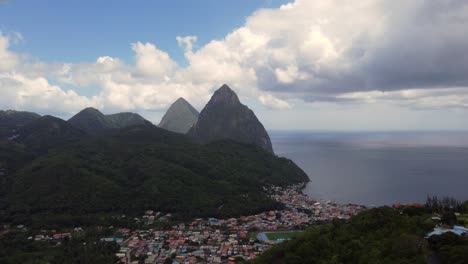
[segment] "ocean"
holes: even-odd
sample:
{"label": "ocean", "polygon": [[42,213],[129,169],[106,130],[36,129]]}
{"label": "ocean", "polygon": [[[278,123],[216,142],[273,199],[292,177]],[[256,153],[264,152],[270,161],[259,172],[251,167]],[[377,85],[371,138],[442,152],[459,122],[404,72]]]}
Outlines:
{"label": "ocean", "polygon": [[270,134],[275,152],[278,156],[282,156],[292,160],[308,174],[311,181],[303,191],[314,198],[331,200],[342,203],[352,203],[372,206],[391,205],[395,203],[424,203],[428,195],[450,196],[462,201],[468,200],[468,132],[333,132],[315,132],[273,131]]}

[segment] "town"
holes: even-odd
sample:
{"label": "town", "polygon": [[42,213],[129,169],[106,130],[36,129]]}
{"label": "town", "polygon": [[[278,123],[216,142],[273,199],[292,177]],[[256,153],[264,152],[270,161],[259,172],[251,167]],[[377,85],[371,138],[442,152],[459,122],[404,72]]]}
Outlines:
{"label": "town", "polygon": [[[209,218],[205,219],[201,218],[175,224],[168,228],[154,228],[154,222],[173,222],[171,214],[147,210],[141,218],[135,218],[134,220],[142,223],[145,228],[134,230],[127,228],[116,228],[112,236],[100,238],[103,242],[115,242],[121,247],[116,255],[123,264],[152,263],[235,263],[237,259],[251,260],[275,244],[288,239],[289,235],[297,234],[310,225],[337,219],[347,219],[365,209],[364,206],[351,204],[343,205],[330,201],[313,199],[301,192],[303,185],[299,184],[287,188],[275,187],[264,188],[272,198],[284,205],[284,209],[280,210],[264,212],[259,214],[226,219]],[[64,233],[44,230],[40,233],[29,238],[37,241],[43,241],[69,239],[75,234],[84,231],[80,226]],[[23,225],[18,228],[27,228]],[[275,236],[270,238],[271,233]]]}
{"label": "town", "polygon": [[[236,259],[241,258],[248,260],[256,257],[274,244],[284,240],[283,237],[273,240],[264,234],[268,232],[297,232],[316,222],[329,221],[335,219],[348,219],[366,208],[362,205],[342,205],[329,201],[313,199],[300,192],[302,185],[297,185],[288,188],[270,187],[267,191],[272,192],[271,197],[285,205],[285,210],[271,211],[249,216],[242,216],[238,218],[220,219],[211,218],[205,219],[195,219],[188,223],[182,223],[175,225],[169,230],[157,230],[153,229],[133,230],[122,228],[116,231],[115,237],[103,238],[104,241],[114,241],[120,244],[120,251],[117,255],[122,263],[138,263],[139,259],[144,259],[145,263],[233,263]],[[158,220],[166,221],[171,215],[147,210],[141,220],[149,225]]]}
{"label": "town", "polygon": [[[284,209],[265,212],[259,214],[226,219],[208,218],[199,218],[186,222],[176,222],[174,217],[169,213],[165,213],[148,210],[140,217],[132,219],[142,226],[137,229],[108,227],[110,236],[99,238],[103,242],[115,242],[118,246],[118,251],[115,255],[119,259],[119,263],[128,264],[134,264],[145,263],[149,264],[164,263],[178,264],[183,263],[235,263],[240,260],[250,260],[255,258],[275,244],[280,243],[297,235],[309,226],[329,222],[335,219],[346,220],[364,210],[365,206],[350,204],[343,205],[330,201],[313,199],[302,193],[303,185],[299,184],[286,188],[272,186],[264,189],[275,200],[284,205]],[[42,230],[37,234],[28,238],[35,241],[50,241],[59,244],[65,239],[72,239],[85,230],[80,227],[76,227],[65,232],[60,232],[56,230]],[[452,229],[438,225],[426,238],[448,232],[463,236],[468,233],[468,229],[462,226],[456,226]],[[395,204],[392,208],[399,209],[407,207],[420,208],[423,204],[413,204],[405,205]],[[441,218],[436,216],[431,216],[433,222],[440,222]],[[27,230],[26,226],[18,224],[17,229]],[[159,227],[158,223],[165,223],[164,227]]]}
{"label": "town", "polygon": [[[117,230],[126,240],[122,242],[119,257],[122,263],[130,263],[144,256],[146,263],[220,263],[233,262],[237,258],[252,259],[283,239],[271,240],[266,237],[263,232],[279,231],[284,232],[291,232],[301,230],[317,221],[328,221],[334,219],[347,219],[366,208],[359,205],[342,205],[329,201],[311,199],[300,192],[301,184],[289,188],[271,187],[267,190],[271,192],[274,199],[284,204],[286,208],[282,210],[265,212],[260,214],[227,219],[196,219],[189,223],[182,223],[173,226],[171,230],[136,230],[132,232],[127,229]],[[159,217],[165,218],[169,216],[148,210],[142,218],[150,224]],[[109,241],[116,240],[116,238],[104,238]],[[173,258],[173,262],[166,261]]]}

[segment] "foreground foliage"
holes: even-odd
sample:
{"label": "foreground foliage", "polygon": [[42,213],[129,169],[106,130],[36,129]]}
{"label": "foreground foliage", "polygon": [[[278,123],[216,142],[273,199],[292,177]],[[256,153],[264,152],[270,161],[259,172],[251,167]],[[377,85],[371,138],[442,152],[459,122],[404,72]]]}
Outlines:
{"label": "foreground foliage", "polygon": [[426,263],[429,255],[434,254],[444,263],[468,263],[468,238],[462,238],[450,233],[439,236],[435,236],[428,241],[424,237],[434,226],[428,214],[409,215],[388,207],[367,210],[352,218],[348,223],[337,221],[328,224],[311,227],[295,239],[275,246],[253,262],[258,264],[265,263],[363,263],[387,264],[400,263]]}
{"label": "foreground foliage", "polygon": [[29,234],[26,232],[13,232],[0,237],[0,263],[5,264],[15,264],[19,263],[26,264],[64,264],[87,263],[96,263],[109,264],[117,263],[118,259],[115,254],[120,247],[115,243],[97,242],[96,237],[86,237],[69,239],[67,238],[61,242],[53,241],[42,241],[38,242],[28,238]]}

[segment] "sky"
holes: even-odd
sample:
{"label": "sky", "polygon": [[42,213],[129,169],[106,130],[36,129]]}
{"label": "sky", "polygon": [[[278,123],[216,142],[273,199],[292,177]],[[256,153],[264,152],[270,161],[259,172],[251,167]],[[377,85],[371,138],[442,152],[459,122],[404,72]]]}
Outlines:
{"label": "sky", "polygon": [[238,93],[242,102],[252,108],[267,130],[468,130],[468,0],[397,0],[393,1],[379,0],[258,0],[226,1],[209,0],[193,1],[111,1],[48,1],[0,0],[0,109],[24,110],[53,115],[66,119],[86,107],[95,107],[108,114],[124,111],[137,112],[157,125],[170,104],[182,96],[200,111],[215,90],[225,83]]}

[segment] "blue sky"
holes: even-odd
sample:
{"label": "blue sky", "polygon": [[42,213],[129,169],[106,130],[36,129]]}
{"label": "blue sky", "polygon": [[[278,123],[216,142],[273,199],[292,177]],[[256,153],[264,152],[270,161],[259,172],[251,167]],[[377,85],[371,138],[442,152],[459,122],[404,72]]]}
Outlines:
{"label": "blue sky", "polygon": [[212,0],[204,1],[184,1],[180,0],[166,1],[144,1],[140,0],[132,1],[72,1],[31,1],[17,0],[0,5],[0,29],[4,32],[14,31],[22,34],[24,41],[14,46],[13,50],[31,54],[43,61],[51,62],[58,61],[75,62],[92,61],[103,54],[118,57],[129,61],[133,60],[133,54],[129,48],[130,44],[137,41],[156,43],[159,48],[167,52],[179,63],[185,63],[183,52],[177,45],[176,36],[194,35],[198,36],[198,45],[203,45],[213,39],[220,39],[235,28],[242,26],[246,18],[259,8],[273,8],[287,2],[286,0],[257,0],[223,1]]}
{"label": "blue sky", "polygon": [[25,110],[67,118],[85,107],[96,107],[106,113],[125,111],[137,112],[157,124],[165,110],[179,97],[184,97],[201,111],[215,89],[226,83],[237,92],[244,103],[251,107],[268,129],[351,130],[468,130],[468,34],[468,2],[463,0],[441,1],[422,0],[416,1],[265,0],[237,1],[50,1],[0,0],[0,109]]}

